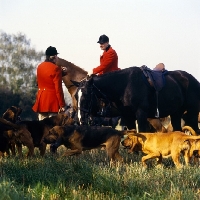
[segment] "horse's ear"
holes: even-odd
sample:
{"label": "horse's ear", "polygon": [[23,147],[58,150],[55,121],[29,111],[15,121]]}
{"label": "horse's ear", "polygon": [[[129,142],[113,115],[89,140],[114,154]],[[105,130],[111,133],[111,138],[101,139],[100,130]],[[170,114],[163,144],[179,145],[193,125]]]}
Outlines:
{"label": "horse's ear", "polygon": [[77,87],[79,87],[81,82],[76,82],[78,81],[69,80]]}

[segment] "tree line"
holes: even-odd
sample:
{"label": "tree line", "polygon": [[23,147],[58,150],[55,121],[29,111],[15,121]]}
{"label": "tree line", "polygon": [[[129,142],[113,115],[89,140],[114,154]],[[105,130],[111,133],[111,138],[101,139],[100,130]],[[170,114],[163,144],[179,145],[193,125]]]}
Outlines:
{"label": "tree line", "polygon": [[36,49],[31,46],[31,40],[27,39],[26,35],[22,33],[12,34],[8,34],[2,31],[0,33],[0,118],[4,112],[11,106],[18,106],[23,109],[21,117],[24,119],[29,120],[37,119],[37,114],[32,111],[32,106],[34,103],[37,90],[36,79],[36,69],[38,64],[44,60],[44,51],[36,51]]}

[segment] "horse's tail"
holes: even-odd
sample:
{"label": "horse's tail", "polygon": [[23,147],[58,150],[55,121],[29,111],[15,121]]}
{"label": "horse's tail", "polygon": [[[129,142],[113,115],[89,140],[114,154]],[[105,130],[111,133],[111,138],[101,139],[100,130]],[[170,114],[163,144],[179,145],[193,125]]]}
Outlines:
{"label": "horse's tail", "polygon": [[182,126],[182,131],[185,132],[186,131],[190,131],[191,135],[196,136],[197,136],[196,132],[193,130],[194,129],[189,126],[184,126],[183,128]]}

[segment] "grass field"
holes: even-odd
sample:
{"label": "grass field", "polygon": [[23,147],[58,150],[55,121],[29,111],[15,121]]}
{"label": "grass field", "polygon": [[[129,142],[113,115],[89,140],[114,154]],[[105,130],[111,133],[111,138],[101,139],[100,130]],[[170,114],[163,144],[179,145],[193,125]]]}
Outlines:
{"label": "grass field", "polygon": [[30,159],[14,157],[6,157],[1,159],[0,164],[0,200],[6,200],[11,199],[15,200],[30,199],[60,200],[65,199],[81,199],[85,200],[89,199],[106,200],[117,199],[121,200],[138,199],[161,199],[172,200],[183,199],[187,200],[192,199],[200,199],[200,168],[196,166],[185,167],[180,170],[175,169],[171,159],[165,159],[163,168],[156,168],[153,161],[149,161],[147,170],[143,169],[140,162],[141,154],[128,154],[126,150],[120,147],[120,152],[125,161],[123,164],[118,163],[114,166],[110,165],[104,150],[99,150],[85,151],[80,156],[76,156],[65,158],[60,157],[65,149],[60,146],[57,157],[51,156],[48,152],[44,158],[39,157],[37,149],[35,158]]}

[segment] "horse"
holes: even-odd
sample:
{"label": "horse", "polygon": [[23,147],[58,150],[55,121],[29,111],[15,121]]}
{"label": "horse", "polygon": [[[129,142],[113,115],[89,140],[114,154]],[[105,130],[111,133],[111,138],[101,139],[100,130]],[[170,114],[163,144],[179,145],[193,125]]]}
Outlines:
{"label": "horse", "polygon": [[[62,78],[64,83],[70,94],[72,99],[72,106],[73,110],[72,115],[73,115],[78,112],[77,97],[77,91],[78,87],[77,86],[73,84],[71,80],[80,81],[87,77],[87,71],[86,71],[82,68],[64,59],[58,57],[57,63],[56,63],[59,67],[63,67],[62,66],[67,68],[67,70]],[[107,112],[108,105],[106,105],[107,109],[100,107],[98,111],[102,110],[106,111],[106,113],[102,113],[96,117],[95,117],[91,123],[93,125],[111,125],[114,129],[118,123],[118,120],[120,116],[120,112],[116,108],[115,106],[111,106],[111,108],[109,108],[109,115]],[[159,131],[166,132],[159,119],[149,119],[151,125],[155,128],[151,131]],[[121,119],[120,125],[126,124],[124,124]]]}
{"label": "horse", "polygon": [[71,96],[72,100],[72,106],[75,111],[77,111],[77,101],[75,96],[78,88],[71,82],[71,80],[78,81],[80,81],[86,78],[88,72],[72,63],[68,61],[58,57],[56,64],[57,66],[62,67],[66,67],[67,69],[63,77],[62,78],[63,81]]}
{"label": "horse", "polygon": [[[82,68],[66,60],[59,57],[58,58],[56,64],[57,66],[62,67],[66,67],[67,69],[67,70],[62,78],[63,82],[68,90],[69,94],[70,93],[72,100],[72,104],[73,112],[74,110],[77,114],[78,109],[77,94],[78,86],[77,88],[76,84],[73,84],[73,81],[77,81],[78,82],[85,79],[87,76],[88,72],[86,71]],[[117,123],[117,121],[116,121],[119,117],[120,114],[118,110],[114,107],[112,107],[112,116],[115,117],[111,119],[110,114],[109,117],[107,113],[106,113],[103,115],[98,116],[93,122],[90,122],[94,125],[99,124],[103,125],[108,124],[112,126],[113,128],[116,127]],[[101,109],[102,111],[102,107],[100,107],[98,112],[98,114]],[[98,119],[98,122],[94,122],[97,121]],[[75,114],[74,112],[72,113]]]}
{"label": "horse", "polygon": [[[72,63],[61,58],[58,58],[57,63],[57,65],[61,67],[62,66],[67,67],[67,71],[65,75],[64,77],[63,75],[63,81],[69,92],[71,96],[72,100],[72,105],[73,109],[77,112],[78,109],[77,104],[77,99],[76,94],[78,87],[74,84],[71,81],[71,80],[80,81],[87,77],[87,71],[79,67]],[[161,124],[159,119],[152,118],[148,118],[149,121],[150,119],[150,123],[154,126],[152,123],[152,120],[159,124],[159,126],[155,127],[154,128],[158,131],[163,131],[163,128]],[[119,116],[119,114],[114,105],[114,107],[111,108],[115,111],[113,112],[112,110],[112,115],[117,116]],[[117,111],[117,114],[114,114],[115,112]],[[156,67],[155,70],[158,70]],[[162,66],[161,71],[163,68]],[[159,66],[160,68],[160,65]]]}
{"label": "horse", "polygon": [[[73,111],[74,111],[72,115],[76,117],[75,118],[77,118],[75,112],[76,114],[78,110],[77,95],[76,97],[77,93],[78,87],[71,82],[76,81],[80,81],[86,78],[88,73],[87,71],[86,71],[82,68],[64,59],[58,57],[56,64],[57,66],[62,67],[66,67],[67,69],[62,79],[71,96],[72,100],[72,105]],[[114,128],[116,127],[118,123],[119,115],[117,115],[115,119],[115,116],[114,118],[103,116],[96,118],[96,123],[94,119],[93,123],[92,121],[93,125],[110,125]],[[78,119],[74,119],[76,120]],[[74,81],[71,81],[72,80]]]}
{"label": "horse", "polygon": [[159,111],[159,116],[161,119],[170,115],[172,124],[174,131],[181,131],[181,117],[186,110],[189,119],[186,124],[192,127],[196,131],[198,131],[198,120],[199,108],[198,110],[200,95],[200,84],[193,76],[186,72],[181,70],[169,71],[165,76],[165,85],[156,96],[156,90],[147,81],[142,69],[136,66],[128,68],[108,73],[98,76],[91,77],[87,80],[80,82],[73,81],[76,86],[80,87],[79,94],[81,122],[88,124],[87,119],[90,114],[97,112],[98,109],[94,106],[96,100],[102,98],[115,104],[126,124],[129,129],[135,128],[135,123],[133,122],[137,119],[139,132],[147,132],[148,123],[146,118],[156,118],[155,114]]}

